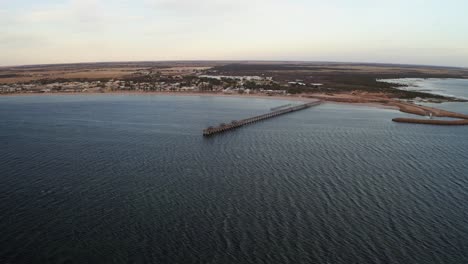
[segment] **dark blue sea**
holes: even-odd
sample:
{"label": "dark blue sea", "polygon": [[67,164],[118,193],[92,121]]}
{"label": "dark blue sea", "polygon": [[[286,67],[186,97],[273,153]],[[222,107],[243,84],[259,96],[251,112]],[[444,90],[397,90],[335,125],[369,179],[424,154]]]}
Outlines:
{"label": "dark blue sea", "polygon": [[394,110],[345,105],[327,104],[261,122],[209,138],[202,137],[202,129],[208,126],[265,113],[271,108],[288,102],[262,99],[166,96],[77,95],[73,96],[34,96],[0,97],[0,263],[329,263],[333,264],[392,263],[468,263],[468,127],[446,127],[392,123],[391,118],[409,116]]}

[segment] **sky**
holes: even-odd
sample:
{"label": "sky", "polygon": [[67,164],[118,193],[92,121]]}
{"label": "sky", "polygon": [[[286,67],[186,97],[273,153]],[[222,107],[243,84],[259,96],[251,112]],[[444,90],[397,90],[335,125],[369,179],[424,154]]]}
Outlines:
{"label": "sky", "polygon": [[0,0],[0,65],[13,65],[113,61],[194,60],[274,60],[372,62],[456,66],[468,67],[468,1],[464,0],[253,0]]}

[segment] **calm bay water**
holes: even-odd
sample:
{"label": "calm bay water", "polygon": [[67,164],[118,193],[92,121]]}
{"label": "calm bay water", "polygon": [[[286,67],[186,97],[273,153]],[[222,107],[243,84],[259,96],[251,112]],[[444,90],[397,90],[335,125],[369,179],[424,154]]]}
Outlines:
{"label": "calm bay water", "polygon": [[432,78],[428,79],[414,78],[403,78],[399,79],[386,79],[381,81],[392,83],[403,84],[408,86],[406,87],[401,87],[401,89],[415,91],[419,91],[431,93],[446,96],[455,97],[468,100],[468,79],[440,79]]}
{"label": "calm bay water", "polygon": [[468,263],[468,127],[443,127],[392,123],[391,118],[407,115],[392,110],[328,104],[263,122],[210,138],[203,138],[200,133],[204,127],[265,112],[286,102],[260,99],[96,95],[92,96],[42,96],[0,97],[0,263],[464,263]]}
{"label": "calm bay water", "polygon": [[[429,93],[434,94],[458,98],[468,100],[468,79],[432,79],[410,78],[403,78],[399,79],[387,79],[382,81],[407,85],[407,87],[401,87],[400,89],[415,91],[421,91]],[[468,114],[468,102],[452,102],[436,103],[416,102],[419,104],[423,105],[442,109],[459,113]]]}

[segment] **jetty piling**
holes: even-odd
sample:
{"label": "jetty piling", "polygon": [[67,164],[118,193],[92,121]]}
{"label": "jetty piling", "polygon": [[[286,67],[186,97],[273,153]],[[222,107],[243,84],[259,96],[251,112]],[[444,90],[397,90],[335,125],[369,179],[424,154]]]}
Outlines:
{"label": "jetty piling", "polygon": [[210,136],[216,134],[221,133],[241,127],[250,124],[289,113],[298,111],[306,109],[311,107],[316,106],[322,103],[321,101],[315,101],[317,102],[312,102],[286,108],[282,108],[279,110],[275,111],[265,114],[245,119],[232,121],[232,122],[227,124],[223,123],[215,127],[211,126],[203,130],[203,136]]}

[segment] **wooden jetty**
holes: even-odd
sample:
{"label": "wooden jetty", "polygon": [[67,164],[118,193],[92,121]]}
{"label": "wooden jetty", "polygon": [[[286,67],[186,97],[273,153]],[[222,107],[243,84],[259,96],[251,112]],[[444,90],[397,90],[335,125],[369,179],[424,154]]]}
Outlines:
{"label": "wooden jetty", "polygon": [[322,103],[321,101],[315,101],[317,102],[312,102],[296,106],[293,106],[275,111],[265,114],[237,121],[237,120],[227,124],[223,123],[218,126],[214,127],[209,127],[203,130],[203,136],[210,136],[216,134],[221,133],[241,127],[250,124],[285,114],[302,110],[309,108],[313,106],[316,106]]}
{"label": "wooden jetty", "polygon": [[270,111],[275,111],[288,107],[292,106],[292,104],[287,104],[285,105],[284,105],[276,107],[270,109]]}

